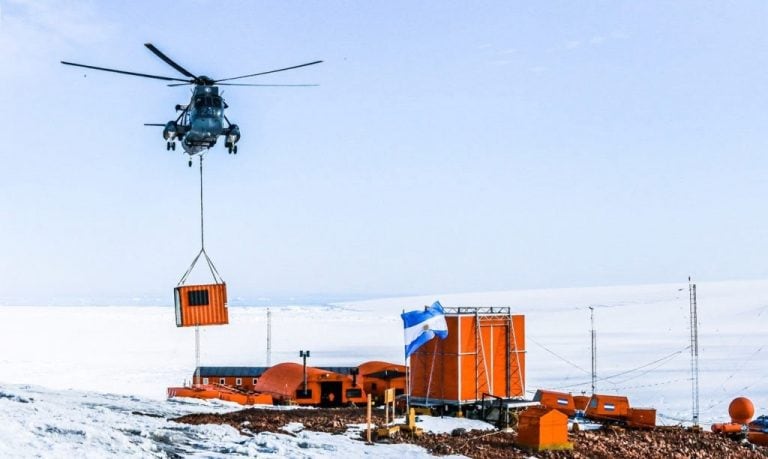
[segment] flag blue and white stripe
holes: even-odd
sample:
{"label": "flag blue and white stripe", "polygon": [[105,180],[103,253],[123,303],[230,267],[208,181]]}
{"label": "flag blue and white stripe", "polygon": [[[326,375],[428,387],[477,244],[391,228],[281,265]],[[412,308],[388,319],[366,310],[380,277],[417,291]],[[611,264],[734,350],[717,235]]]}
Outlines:
{"label": "flag blue and white stripe", "polygon": [[437,301],[423,311],[412,311],[401,314],[404,324],[405,352],[406,359],[421,346],[436,336],[444,340],[448,335],[448,330],[443,308],[439,301]]}

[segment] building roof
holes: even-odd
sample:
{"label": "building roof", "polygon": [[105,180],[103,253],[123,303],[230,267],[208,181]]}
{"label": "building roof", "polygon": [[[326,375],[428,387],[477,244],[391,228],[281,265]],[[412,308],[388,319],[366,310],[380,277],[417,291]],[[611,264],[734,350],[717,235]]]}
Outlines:
{"label": "building roof", "polygon": [[380,361],[371,361],[361,364],[359,368],[362,376],[376,378],[386,380],[402,377],[406,375],[406,368],[404,365]]}
{"label": "building roof", "polygon": [[235,366],[231,367],[207,366],[201,366],[199,369],[201,377],[251,377],[258,378],[270,367],[239,367]]}
{"label": "building roof", "polygon": [[323,366],[325,367],[314,367],[316,368],[332,372],[346,375],[350,375],[352,374],[352,370],[359,368],[357,367],[327,367]]}

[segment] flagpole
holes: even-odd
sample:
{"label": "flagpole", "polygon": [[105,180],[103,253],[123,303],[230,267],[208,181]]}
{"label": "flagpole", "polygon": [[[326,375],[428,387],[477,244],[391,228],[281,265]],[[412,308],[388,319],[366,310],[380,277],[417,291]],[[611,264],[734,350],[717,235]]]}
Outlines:
{"label": "flagpole", "polygon": [[[405,387],[406,391],[406,416],[410,413],[410,401],[412,390],[412,375],[410,367],[410,355],[415,352],[418,348],[436,336],[445,339],[448,334],[448,327],[446,322],[443,308],[439,301],[435,301],[431,306],[425,306],[423,312],[419,311],[413,311],[406,313],[404,309],[400,317],[403,319],[405,332],[404,339],[404,343],[406,375]],[[430,373],[430,382],[431,384],[431,371]]]}
{"label": "flagpole", "polygon": [[405,359],[406,367],[406,407],[405,411],[406,421],[409,413],[410,405],[411,382],[410,365],[410,356],[406,356],[406,361]]}
{"label": "flagpole", "polygon": [[[409,360],[410,362],[409,356],[407,352],[407,347],[408,343],[404,341],[405,353],[405,359],[406,375],[405,373],[406,379],[405,390],[406,400],[405,417],[407,423],[407,418],[409,409],[410,395],[410,383]],[[404,317],[405,313],[405,308],[402,311],[401,317]]]}

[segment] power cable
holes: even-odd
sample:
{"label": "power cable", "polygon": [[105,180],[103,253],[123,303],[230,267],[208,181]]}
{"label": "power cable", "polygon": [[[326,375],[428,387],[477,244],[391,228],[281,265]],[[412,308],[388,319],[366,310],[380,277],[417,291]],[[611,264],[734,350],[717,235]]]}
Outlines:
{"label": "power cable", "polygon": [[[634,368],[601,378],[598,378],[598,381],[604,381],[614,383],[611,379],[640,370],[661,362],[665,363],[675,357],[690,349],[690,345],[686,347],[660,358],[646,364]],[[581,386],[591,384],[591,380],[586,382],[557,387],[556,389],[562,389]],[[625,382],[636,378],[635,377],[622,381]]]}
{"label": "power cable", "polygon": [[582,368],[576,364],[561,356],[546,347],[537,341],[530,337],[528,339],[541,348],[555,357],[573,367],[585,373],[586,374],[590,374],[590,372]]}

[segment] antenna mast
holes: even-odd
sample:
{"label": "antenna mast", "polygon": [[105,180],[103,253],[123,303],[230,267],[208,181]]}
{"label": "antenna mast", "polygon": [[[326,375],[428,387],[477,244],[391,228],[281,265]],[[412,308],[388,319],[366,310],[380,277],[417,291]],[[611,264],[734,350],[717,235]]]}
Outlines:
{"label": "antenna mast", "polygon": [[696,284],[691,282],[691,278],[689,275],[689,294],[690,316],[690,338],[691,360],[692,402],[692,422],[695,427],[699,427],[699,382],[698,341],[698,326],[697,309]]}
{"label": "antenna mast", "polygon": [[596,361],[596,332],[594,324],[594,306],[589,306],[590,311],[591,331],[591,391],[593,395],[595,393],[596,383],[597,366]]}

